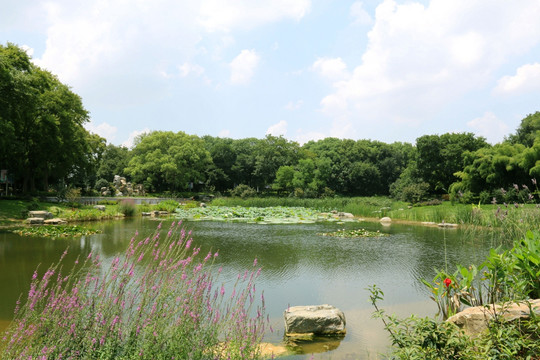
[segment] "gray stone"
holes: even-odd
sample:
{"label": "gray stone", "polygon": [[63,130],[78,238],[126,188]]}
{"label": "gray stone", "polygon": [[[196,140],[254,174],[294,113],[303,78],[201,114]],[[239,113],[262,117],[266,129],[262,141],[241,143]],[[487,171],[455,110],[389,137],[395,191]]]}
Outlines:
{"label": "gray stone", "polygon": [[47,211],[29,211],[28,216],[30,218],[34,218],[49,219],[53,218],[53,214]]}
{"label": "gray stone", "polygon": [[441,223],[437,224],[438,227],[447,228],[457,228],[458,226],[457,224],[449,223]]}
{"label": "gray stone", "polygon": [[33,225],[39,224],[43,224],[44,223],[44,219],[40,217],[32,217],[27,219],[26,218],[26,222]]}
{"label": "gray stone", "polygon": [[392,221],[393,220],[389,217],[384,217],[380,219],[380,222],[383,223],[388,223]]}
{"label": "gray stone", "polygon": [[106,206],[104,205],[94,205],[93,208],[101,211],[105,211],[106,210]]}
{"label": "gray stone", "polygon": [[354,216],[352,213],[341,212],[337,212],[339,213],[337,215],[341,218],[347,218],[351,219],[355,217]]}
{"label": "gray stone", "polygon": [[144,216],[151,216],[151,213],[149,212],[141,212],[141,215]]}
{"label": "gray stone", "polygon": [[530,300],[528,305],[526,301],[515,302],[511,302],[500,305],[479,306],[467,308],[446,320],[455,324],[459,327],[463,329],[464,333],[471,336],[476,336],[487,329],[489,321],[493,319],[497,316],[501,317],[508,322],[520,318],[527,318],[530,316],[530,312],[529,303],[534,313],[540,314],[540,299],[535,300]]}
{"label": "gray stone", "polygon": [[291,307],[284,312],[285,328],[285,333],[289,336],[295,336],[296,334],[335,335],[342,335],[346,333],[345,327],[346,323],[344,313],[340,310],[333,306],[325,304],[326,305],[300,306]]}
{"label": "gray stone", "polygon": [[44,224],[49,225],[57,225],[64,224],[68,223],[63,219],[59,218],[52,218],[54,219],[49,219],[44,221]]}

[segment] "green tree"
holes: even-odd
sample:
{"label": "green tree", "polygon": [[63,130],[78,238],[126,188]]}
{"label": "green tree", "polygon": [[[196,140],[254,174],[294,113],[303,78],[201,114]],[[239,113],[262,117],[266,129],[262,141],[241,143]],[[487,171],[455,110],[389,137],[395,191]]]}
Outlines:
{"label": "green tree", "polygon": [[104,179],[109,182],[113,181],[115,175],[118,175],[122,177],[126,176],[125,170],[129,164],[130,156],[130,150],[123,146],[116,146],[112,144],[108,144],[104,150],[100,160],[96,175],[97,179]]}
{"label": "green tree", "polygon": [[511,143],[516,144],[516,143],[525,145],[527,147],[532,147],[536,138],[540,132],[540,112],[537,111],[533,114],[529,114],[521,121],[520,125],[517,129],[515,134],[509,136],[508,139]]}
{"label": "green tree", "polygon": [[439,192],[447,192],[451,184],[457,180],[454,174],[463,169],[465,154],[489,146],[483,137],[476,137],[471,133],[449,133],[441,135],[427,135],[420,137],[416,140],[417,156],[416,163],[419,176],[430,185],[430,192],[434,193]]}
{"label": "green tree", "polygon": [[143,134],[136,140],[128,166],[125,170],[135,183],[143,183],[147,189],[158,191],[178,191],[188,189],[190,183],[197,184],[204,181],[206,168],[211,164],[211,158],[204,146],[203,140],[193,135],[188,135],[183,132],[174,133],[169,131],[154,131],[148,134]]}
{"label": "green tree", "polygon": [[8,44],[5,46],[0,45],[0,113],[1,122],[0,129],[3,135],[0,141],[0,162],[15,175],[15,181],[22,185],[22,192],[33,191],[39,188],[47,190],[50,182],[65,182],[74,177],[79,168],[89,165],[87,156],[89,134],[82,125],[88,120],[88,114],[82,104],[82,100],[52,74],[32,64],[28,55],[16,45]]}

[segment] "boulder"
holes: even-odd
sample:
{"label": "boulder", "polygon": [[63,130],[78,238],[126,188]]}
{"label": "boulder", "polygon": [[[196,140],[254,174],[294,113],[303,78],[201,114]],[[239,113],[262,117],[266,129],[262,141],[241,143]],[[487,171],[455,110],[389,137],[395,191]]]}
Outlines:
{"label": "boulder", "polygon": [[30,218],[34,218],[49,219],[53,218],[53,214],[47,211],[29,211],[28,216]]}
{"label": "boulder", "polygon": [[380,219],[380,222],[383,223],[389,223],[393,220],[389,217],[384,217]]}
{"label": "boulder", "polygon": [[346,218],[350,219],[354,218],[354,215],[351,213],[342,212],[338,212],[337,216],[338,215],[341,218]]}
{"label": "boulder", "polygon": [[437,227],[448,228],[457,228],[458,226],[458,224],[448,223],[443,223],[445,222],[437,224],[439,226]]}
{"label": "boulder", "polygon": [[480,306],[467,308],[446,320],[455,324],[459,327],[463,329],[464,333],[471,336],[476,336],[487,329],[489,321],[495,318],[495,316],[500,316],[507,321],[511,321],[520,318],[528,318],[530,314],[530,309],[532,309],[535,313],[540,315],[540,299],[535,300],[523,301],[513,303],[509,302],[502,305],[498,305]]}
{"label": "boulder", "polygon": [[32,217],[27,219],[26,218],[26,222],[29,224],[36,225],[42,224],[44,223],[44,219],[40,217]]}
{"label": "boulder", "polygon": [[44,221],[44,224],[49,225],[57,225],[64,224],[68,223],[63,219],[59,218],[52,218],[54,219],[49,219]]}
{"label": "boulder", "polygon": [[325,304],[326,305],[300,306],[291,307],[284,312],[285,328],[285,332],[287,336],[304,335],[308,334],[321,335],[342,335],[346,333],[345,327],[346,323],[344,313],[340,310],[333,306]]}
{"label": "boulder", "polygon": [[105,211],[106,209],[105,205],[94,205],[93,208],[101,211]]}

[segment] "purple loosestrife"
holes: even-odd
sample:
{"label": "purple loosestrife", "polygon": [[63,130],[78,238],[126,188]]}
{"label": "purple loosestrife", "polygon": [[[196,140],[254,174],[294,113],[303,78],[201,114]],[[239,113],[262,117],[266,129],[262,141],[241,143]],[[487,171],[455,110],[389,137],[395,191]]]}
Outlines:
{"label": "purple loosestrife", "polygon": [[63,274],[62,261],[67,253],[62,254],[59,263],[50,267],[41,278],[37,270],[32,276],[32,281],[25,303],[17,303],[15,318],[0,343],[0,352],[7,358],[44,358],[48,359],[91,358],[111,359],[120,358],[235,359],[259,359],[259,345],[268,322],[264,317],[264,299],[261,294],[262,305],[254,305],[255,281],[262,269],[239,276],[231,291],[231,296],[226,296],[225,285],[218,285],[217,278],[222,271],[213,272],[213,265],[219,253],[208,252],[204,259],[199,258],[200,247],[192,247],[191,231],[187,235],[179,223],[171,225],[165,234],[161,235],[161,223],[155,234],[138,242],[138,233],[131,239],[124,255],[101,260],[99,255],[90,252],[81,265],[77,260],[69,274]]}

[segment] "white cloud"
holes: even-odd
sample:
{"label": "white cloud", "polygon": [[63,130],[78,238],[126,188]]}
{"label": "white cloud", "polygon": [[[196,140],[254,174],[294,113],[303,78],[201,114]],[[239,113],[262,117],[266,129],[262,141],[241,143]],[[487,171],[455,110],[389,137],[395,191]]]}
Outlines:
{"label": "white cloud", "polygon": [[503,140],[505,135],[509,134],[509,126],[504,123],[504,122],[497,118],[495,114],[491,112],[486,112],[482,117],[476,118],[468,122],[467,124],[477,135],[485,137],[487,141],[493,144],[497,143]]}
{"label": "white cloud", "polygon": [[[425,6],[417,2],[398,3],[394,0],[384,0],[376,9],[374,26],[368,34],[368,42],[360,64],[346,77],[343,71],[345,65],[333,58],[334,63],[320,62],[312,67],[331,77],[334,73],[333,91],[321,100],[322,111],[339,124],[352,124],[354,128],[364,128],[381,119],[403,124],[417,126],[434,117],[442,107],[476,89],[480,89],[488,83],[495,72],[513,56],[525,53],[540,42],[540,3],[536,0],[524,0],[518,7],[504,0],[457,0],[453,1],[432,0]],[[323,65],[333,64],[326,71]]]}
{"label": "white cloud", "polygon": [[85,128],[92,133],[94,133],[106,139],[108,143],[112,143],[116,136],[118,129],[118,128],[109,124],[105,122],[103,122],[98,125],[96,125],[93,121],[89,121],[91,122],[85,124]]}
{"label": "white cloud", "polygon": [[304,17],[306,13],[310,10],[311,4],[311,0],[275,0],[271,1],[261,0],[236,0],[232,1],[212,0],[203,0],[201,4],[198,20],[207,31],[222,31],[227,32],[236,28],[247,29],[284,19],[292,19],[297,21]]}
{"label": "white cloud", "polygon": [[296,136],[294,140],[300,144],[301,145],[302,145],[312,140],[314,141],[321,140],[329,136],[328,135],[328,134],[313,131],[305,132],[301,129],[299,129]]}
{"label": "white cloud", "polygon": [[34,53],[34,49],[27,45],[22,45],[21,48],[23,50],[27,53],[28,56],[32,57]]}
{"label": "white cloud", "polygon": [[286,135],[287,131],[287,125],[288,125],[286,121],[283,120],[273,125],[268,128],[265,135],[282,136]]}
{"label": "white cloud", "polygon": [[230,80],[232,84],[239,84],[241,85],[248,84],[253,76],[256,68],[260,61],[260,56],[253,50],[242,50],[240,54],[233,59],[229,66],[231,71]]}
{"label": "white cloud", "polygon": [[128,148],[132,148],[134,144],[135,139],[139,136],[143,134],[146,134],[151,132],[150,129],[146,128],[142,130],[138,130],[131,132],[129,136],[121,145]]}
{"label": "white cloud", "polygon": [[230,137],[231,131],[227,129],[224,129],[219,132],[218,137],[222,138],[226,138]]}
{"label": "white cloud", "polygon": [[369,25],[373,23],[373,19],[372,18],[366,10],[364,9],[362,1],[356,1],[351,5],[350,12],[351,15],[354,19],[354,23],[356,24],[363,25]]}
{"label": "white cloud", "polygon": [[498,94],[516,94],[540,90],[540,63],[535,63],[533,64],[527,64],[518,68],[514,76],[505,76],[499,80],[494,92]]}
{"label": "white cloud", "polygon": [[312,69],[323,77],[329,80],[334,81],[341,80],[350,77],[350,75],[347,70],[347,66],[344,61],[340,58],[318,58],[312,66]]}
{"label": "white cloud", "polygon": [[181,77],[185,77],[192,74],[196,76],[200,76],[204,74],[205,71],[203,67],[197,64],[192,64],[187,62],[183,64],[178,66],[179,72],[180,70],[180,75]]}
{"label": "white cloud", "polygon": [[300,109],[303,105],[304,104],[303,100],[299,100],[295,102],[291,101],[289,101],[285,107],[285,109],[292,111]]}

